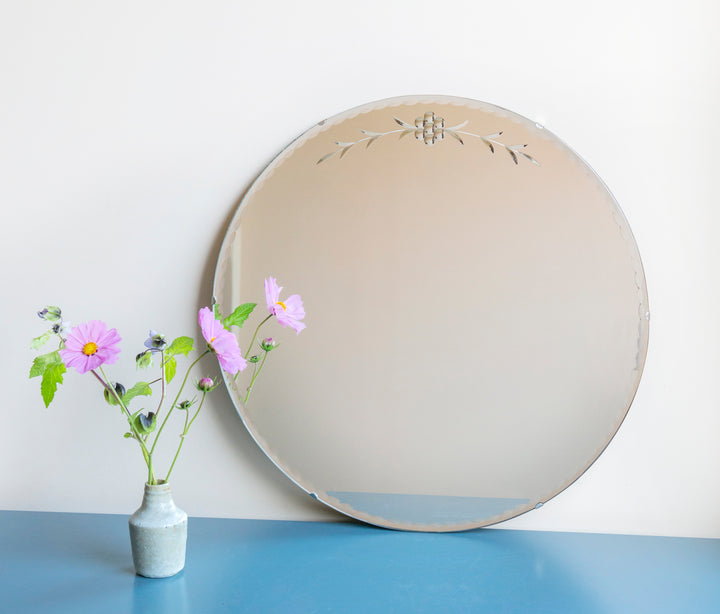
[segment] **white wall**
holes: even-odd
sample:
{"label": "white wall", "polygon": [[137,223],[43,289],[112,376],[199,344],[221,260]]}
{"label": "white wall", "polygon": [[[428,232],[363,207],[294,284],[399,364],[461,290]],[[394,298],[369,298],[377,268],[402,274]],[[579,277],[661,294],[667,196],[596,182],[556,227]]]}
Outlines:
{"label": "white wall", "polygon": [[[43,409],[36,380],[26,380],[32,356],[27,341],[43,329],[34,312],[48,302],[61,305],[71,320],[105,319],[127,339],[126,360],[151,326],[173,335],[194,334],[196,309],[209,302],[213,271],[223,233],[240,196],[263,166],[294,137],[320,119],[364,102],[402,94],[441,93],[489,101],[541,122],[577,150],[610,186],[634,230],[646,270],[652,314],[650,351],[643,381],[629,416],[605,453],[577,483],[543,507],[503,527],[720,537],[720,419],[717,374],[720,370],[719,210],[714,182],[720,133],[720,43],[713,39],[720,11],[710,0],[581,3],[570,0],[537,2],[309,1],[299,3],[26,1],[0,4],[0,197],[3,208],[0,242],[5,350],[0,357],[4,398],[0,434],[0,508],[128,513],[138,504],[144,475],[137,449],[121,437],[122,417],[102,402],[92,379],[71,372],[51,409]],[[225,391],[217,390],[190,436],[173,481],[177,502],[192,515],[301,519],[335,518],[294,486],[264,457],[245,432]],[[114,377],[132,376],[127,360]]]}

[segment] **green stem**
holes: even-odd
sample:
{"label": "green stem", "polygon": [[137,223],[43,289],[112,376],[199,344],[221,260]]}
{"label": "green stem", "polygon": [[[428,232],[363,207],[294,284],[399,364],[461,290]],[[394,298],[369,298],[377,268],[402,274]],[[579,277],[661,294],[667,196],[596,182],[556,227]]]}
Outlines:
{"label": "green stem", "polygon": [[[258,333],[261,326],[269,320],[275,314],[269,314],[263,321],[259,323],[255,330],[247,351],[245,355],[246,360],[252,355],[252,348]],[[239,370],[234,377],[234,381],[238,381],[237,380],[240,374]],[[252,379],[254,382],[255,376],[255,372]]]}
{"label": "green stem", "polygon": [[188,422],[189,414],[189,410],[186,411],[185,423],[183,431],[180,437],[180,443],[174,457],[164,481],[167,483],[177,460],[184,443],[184,439],[200,411],[205,400],[206,392],[204,392],[200,403],[192,419]]}
{"label": "green stem", "polygon": [[256,372],[254,372],[247,390],[243,403],[246,404],[251,393],[253,386],[263,367],[267,358],[269,352],[265,350],[265,353],[259,367],[258,367]]}
{"label": "green stem", "polygon": [[258,363],[254,363],[253,366],[253,372],[251,378],[251,382],[255,380],[256,374],[258,370]]}
{"label": "green stem", "polygon": [[102,377],[94,370],[90,370],[96,378],[114,397],[126,415],[134,438],[138,441],[145,461],[148,468],[148,483],[154,484],[155,480],[152,462],[152,451],[148,451],[146,445],[141,436],[137,431],[133,423],[132,415],[127,407],[109,381],[101,366],[99,367]]}
{"label": "green stem", "polygon": [[160,435],[164,428],[164,427],[175,408],[186,383],[191,370],[204,356],[205,356],[212,351],[208,348],[204,353],[199,356],[188,368],[180,388],[169,410],[156,434],[153,444],[149,452],[152,454],[158,442]]}
{"label": "green stem", "polygon": [[159,415],[165,398],[166,387],[166,383],[164,357],[164,350],[161,350],[161,360],[160,364],[161,372],[161,377],[159,378],[161,382],[161,396],[156,413],[156,420]]}
{"label": "green stem", "polygon": [[245,357],[248,358],[251,354],[252,349],[253,345],[258,333],[261,326],[271,318],[272,318],[274,314],[271,314],[265,318],[256,328],[250,343]]}

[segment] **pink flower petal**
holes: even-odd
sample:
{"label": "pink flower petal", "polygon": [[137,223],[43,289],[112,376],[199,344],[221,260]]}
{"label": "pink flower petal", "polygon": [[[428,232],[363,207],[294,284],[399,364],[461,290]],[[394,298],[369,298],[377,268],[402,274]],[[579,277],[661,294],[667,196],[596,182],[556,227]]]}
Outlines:
{"label": "pink flower petal", "polygon": [[215,318],[213,313],[209,308],[205,307],[199,311],[198,320],[203,336],[217,356],[220,366],[227,372],[233,375],[246,368],[247,364],[238,345],[237,339],[234,334],[224,328],[221,322]]}
{"label": "pink flower petal", "polygon": [[72,354],[67,360],[64,356],[63,359],[67,368],[71,367],[76,369],[80,374],[85,373],[92,368],[88,366],[90,357],[86,356],[81,353],[76,354]]}
{"label": "pink flower petal", "polygon": [[283,287],[279,287],[275,278],[270,277],[265,279],[265,290],[266,300],[267,306],[270,311],[274,313],[273,309],[279,300],[279,295]]}
{"label": "pink flower petal", "polygon": [[68,368],[72,367],[76,367],[76,365],[84,364],[83,355],[66,349],[63,349],[59,351],[61,358],[66,366]]}
{"label": "pink flower petal", "polygon": [[87,341],[94,341],[97,343],[107,330],[107,326],[102,322],[98,320],[94,320],[87,323]]}
{"label": "pink flower petal", "polygon": [[98,364],[114,364],[118,360],[120,352],[107,348],[102,348],[95,353],[92,357],[97,357],[101,362]]}
{"label": "pink flower petal", "polygon": [[86,323],[81,323],[72,329],[72,334],[80,343],[84,343],[84,341],[87,337],[87,328],[88,328]]}
{"label": "pink flower petal", "polygon": [[306,325],[292,317],[286,312],[281,312],[277,314],[277,321],[283,326],[289,326],[295,330],[297,334],[305,328],[306,328]]}
{"label": "pink flower petal", "polygon": [[97,344],[100,346],[108,346],[119,343],[121,339],[116,329],[113,328],[100,335],[98,338]]}
{"label": "pink flower petal", "polygon": [[65,348],[70,351],[81,351],[84,343],[79,340],[71,331],[67,336],[65,344]]}
{"label": "pink flower petal", "polygon": [[231,356],[218,354],[218,360],[221,367],[227,372],[232,375],[234,375],[239,371],[246,369],[247,364],[245,360],[241,355]]}
{"label": "pink flower petal", "polygon": [[89,371],[98,367],[106,363],[97,353],[87,357],[87,359],[85,367],[85,371]]}
{"label": "pink flower petal", "polygon": [[285,311],[287,315],[295,319],[299,320],[305,318],[305,313],[302,300],[300,296],[296,294],[289,297],[284,301],[283,301],[286,307]]}
{"label": "pink flower petal", "polygon": [[214,350],[219,353],[231,353],[235,351],[239,351],[237,340],[233,334],[223,329],[222,331],[219,331],[213,342],[211,344]]}
{"label": "pink flower petal", "polygon": [[271,313],[276,316],[279,323],[283,326],[289,326],[293,328],[297,334],[307,326],[303,323],[299,321],[305,317],[305,313],[301,297],[296,294],[289,297],[283,301],[280,300],[279,295],[282,288],[278,286],[275,278],[270,277],[265,280],[265,291],[268,308]]}
{"label": "pink flower petal", "polygon": [[219,320],[214,320],[211,330],[213,338],[216,338],[223,335],[223,334],[228,332]]}
{"label": "pink flower petal", "polygon": [[207,307],[200,309],[198,315],[198,321],[201,331],[206,342],[210,343],[210,341],[214,336],[215,323],[218,322],[215,318],[213,312]]}

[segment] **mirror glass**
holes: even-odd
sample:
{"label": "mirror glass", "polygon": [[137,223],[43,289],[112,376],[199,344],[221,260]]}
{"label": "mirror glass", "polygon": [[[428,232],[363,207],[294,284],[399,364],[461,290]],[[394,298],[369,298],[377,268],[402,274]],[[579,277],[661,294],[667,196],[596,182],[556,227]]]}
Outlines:
{"label": "mirror glass", "polygon": [[[273,336],[282,346],[271,353],[247,405],[242,404],[250,370],[226,382],[242,419],[261,448],[286,475],[314,497],[345,514],[381,526],[409,530],[442,531],[469,529],[508,519],[542,504],[576,480],[607,446],[625,416],[639,383],[648,343],[648,308],[645,281],[639,254],[627,222],[606,186],[580,157],[544,127],[497,106],[466,99],[436,96],[394,98],[358,107],[315,125],[280,153],[250,187],[230,225],[216,270],[214,295],[224,315],[243,302],[255,302],[265,317],[264,277],[276,277],[285,295],[302,295],[308,327],[298,335],[270,320],[258,337]],[[254,326],[249,323],[238,333],[241,348],[246,351]]]}

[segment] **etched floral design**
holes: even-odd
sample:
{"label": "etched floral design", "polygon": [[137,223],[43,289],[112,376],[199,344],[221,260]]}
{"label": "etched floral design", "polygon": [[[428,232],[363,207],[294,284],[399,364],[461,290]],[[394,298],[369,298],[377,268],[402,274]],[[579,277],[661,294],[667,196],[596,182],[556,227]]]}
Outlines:
{"label": "etched floral design", "polygon": [[415,136],[417,140],[421,140],[427,145],[433,145],[435,142],[444,138],[445,130],[445,123],[443,118],[436,116],[434,112],[428,111],[421,117],[415,118]]}
{"label": "etched floral design", "polygon": [[408,135],[413,134],[417,140],[431,146],[444,139],[447,134],[464,146],[463,135],[477,138],[485,143],[494,155],[496,148],[506,151],[517,166],[519,159],[523,158],[538,166],[540,165],[535,159],[524,151],[528,144],[509,145],[497,140],[503,135],[502,131],[487,135],[481,135],[461,130],[468,124],[466,120],[454,126],[446,126],[444,118],[438,116],[432,111],[426,111],[423,115],[416,118],[413,125],[393,115],[393,119],[401,128],[383,132],[377,132],[361,129],[360,132],[366,136],[356,141],[334,141],[339,148],[327,154],[318,160],[317,165],[336,155],[341,159],[351,148],[362,143],[368,148],[376,141],[381,138],[393,134],[398,134],[400,139]]}

